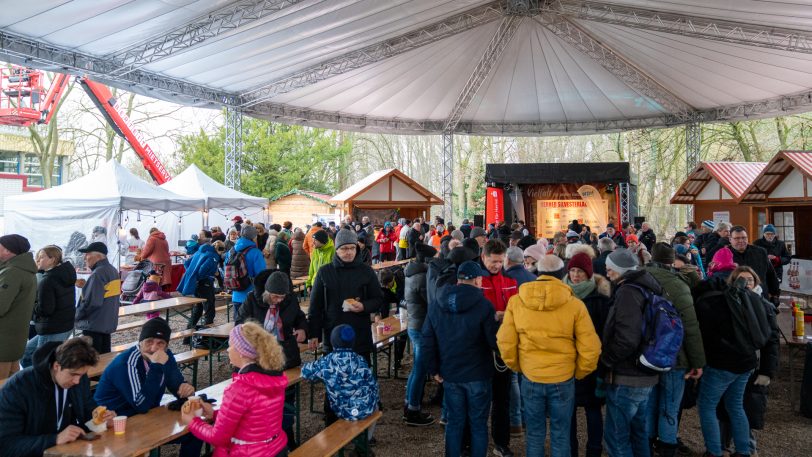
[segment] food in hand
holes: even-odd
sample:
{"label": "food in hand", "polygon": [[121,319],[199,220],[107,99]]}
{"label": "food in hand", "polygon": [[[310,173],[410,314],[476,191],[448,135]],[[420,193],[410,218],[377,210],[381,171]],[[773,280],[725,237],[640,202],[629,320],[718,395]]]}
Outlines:
{"label": "food in hand", "polygon": [[108,409],[104,406],[99,406],[92,411],[92,422],[96,425],[100,425],[106,422],[104,417]]}

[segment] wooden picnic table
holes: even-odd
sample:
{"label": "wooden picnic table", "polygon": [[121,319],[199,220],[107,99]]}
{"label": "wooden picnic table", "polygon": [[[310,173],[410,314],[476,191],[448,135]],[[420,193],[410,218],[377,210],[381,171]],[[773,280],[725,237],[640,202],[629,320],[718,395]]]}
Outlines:
{"label": "wooden picnic table", "polygon": [[[394,347],[393,343],[398,339],[405,336],[407,332],[407,325],[405,321],[401,323],[399,319],[393,316],[390,316],[379,321],[392,328],[384,333],[377,333],[378,323],[372,323],[372,338],[375,351],[372,358],[373,370],[374,375],[377,377],[377,367],[378,369],[377,356],[377,352],[386,352],[388,356],[387,371],[387,376],[389,376],[389,371],[393,364],[394,355],[392,351]],[[395,377],[397,377],[397,370],[395,370]]]}
{"label": "wooden picnic table", "polygon": [[207,299],[185,296],[176,297],[131,305],[124,305],[119,308],[119,317],[129,316],[147,313],[149,312],[174,311],[178,309],[191,307],[197,304],[204,303]]}
{"label": "wooden picnic table", "polygon": [[[185,425],[180,422],[180,411],[171,411],[165,406],[159,406],[144,414],[130,416],[127,420],[126,433],[122,435],[115,435],[111,428],[101,434],[101,438],[94,441],[84,441],[80,440],[70,443],[51,447],[45,451],[44,456],[49,457],[92,457],[99,456],[132,457],[141,456],[160,446],[176,439],[188,433]],[[232,380],[227,380],[202,390],[198,393],[206,393],[209,398],[215,398],[221,404],[225,388],[230,384]],[[297,386],[301,382],[301,368],[297,367],[285,371],[288,381],[288,387]],[[297,411],[299,398],[297,387]]]}
{"label": "wooden picnic table", "polygon": [[378,271],[376,270],[381,270],[393,267],[410,263],[412,259],[405,259],[403,260],[399,260],[382,262],[372,265],[372,269]]}

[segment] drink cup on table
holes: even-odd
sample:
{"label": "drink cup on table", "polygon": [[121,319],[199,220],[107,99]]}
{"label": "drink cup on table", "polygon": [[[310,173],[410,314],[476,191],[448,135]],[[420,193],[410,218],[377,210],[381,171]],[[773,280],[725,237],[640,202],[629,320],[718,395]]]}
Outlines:
{"label": "drink cup on table", "polygon": [[113,420],[113,425],[115,435],[120,435],[125,433],[126,427],[127,416],[116,416]]}

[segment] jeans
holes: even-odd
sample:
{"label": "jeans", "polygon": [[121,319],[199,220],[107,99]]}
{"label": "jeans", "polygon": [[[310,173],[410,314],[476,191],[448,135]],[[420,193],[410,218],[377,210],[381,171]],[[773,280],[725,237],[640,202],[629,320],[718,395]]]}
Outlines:
{"label": "jeans", "polygon": [[705,367],[698,394],[697,403],[700,419],[700,423],[707,451],[714,456],[722,456],[722,448],[719,424],[716,413],[718,402],[723,401],[729,416],[734,444],[738,453],[745,454],[750,454],[749,431],[749,423],[743,408],[743,397],[747,382],[751,374],[750,371],[738,374],[709,367]]}
{"label": "jeans", "polygon": [[190,321],[187,328],[194,328],[197,324],[199,320],[204,314],[205,309],[204,325],[213,324],[215,313],[215,293],[213,281],[209,279],[200,281],[197,284],[194,297],[206,299],[206,302],[202,304],[196,304],[192,311]]}
{"label": "jeans", "polygon": [[[600,405],[589,405],[584,407],[586,418],[587,432],[586,457],[601,456],[603,448],[602,444],[603,436],[603,414]],[[578,457],[578,451],[579,445],[577,435],[577,406],[572,416],[570,435],[570,441],[571,457]]]}
{"label": "jeans", "polygon": [[519,427],[523,426],[522,410],[522,406],[520,389],[519,376],[517,373],[513,373],[511,379],[510,402],[510,427]]}
{"label": "jeans", "polygon": [[412,344],[414,353],[413,366],[407,381],[406,388],[406,398],[409,410],[420,410],[423,398],[427,370],[423,358],[421,346],[421,330],[408,328],[407,332]]}
{"label": "jeans", "polygon": [[[503,372],[496,371],[493,377],[492,384],[491,429],[491,434],[494,444],[505,447],[509,447],[510,441],[510,397],[511,381],[513,373],[508,368]],[[500,360],[502,366],[505,363]]]}
{"label": "jeans", "polygon": [[610,384],[606,390],[606,412],[604,438],[607,454],[613,457],[650,457],[649,434],[647,428],[649,399],[654,386],[646,387],[638,387]]}
{"label": "jeans", "polygon": [[684,390],[685,380],[685,369],[673,369],[668,372],[662,373],[659,378],[659,384],[652,390],[649,401],[649,416],[648,421],[649,437],[653,439],[658,437],[660,442],[673,445],[677,444],[678,416]]}
{"label": "jeans", "polygon": [[33,365],[32,358],[35,351],[40,347],[50,342],[65,342],[74,330],[70,330],[66,332],[44,335],[36,335],[27,342],[24,353],[20,363],[23,368],[26,368]]}
{"label": "jeans", "polygon": [[462,450],[463,430],[466,423],[470,424],[471,436],[470,457],[485,457],[488,449],[488,414],[491,406],[492,390],[491,380],[476,381],[461,383],[444,382],[444,403],[446,407],[448,416],[448,422],[445,428],[445,457],[459,457]]}
{"label": "jeans", "polygon": [[550,438],[551,456],[556,457],[570,457],[570,433],[572,416],[575,402],[575,390],[573,378],[563,382],[547,384],[534,382],[522,375],[521,390],[526,422],[526,457],[544,457],[547,423],[547,417],[550,417]]}

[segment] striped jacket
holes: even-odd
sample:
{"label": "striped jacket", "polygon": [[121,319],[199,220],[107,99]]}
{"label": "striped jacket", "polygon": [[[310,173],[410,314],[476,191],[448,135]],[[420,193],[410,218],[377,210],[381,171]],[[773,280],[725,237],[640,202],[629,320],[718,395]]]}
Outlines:
{"label": "striped jacket", "polygon": [[325,385],[329,402],[334,412],[339,418],[352,421],[366,418],[378,409],[379,395],[377,382],[369,366],[362,357],[350,349],[342,348],[336,348],[330,353],[316,361],[303,364],[301,374],[304,379],[322,379]]}
{"label": "striped jacket", "polygon": [[167,349],[168,361],[163,365],[149,362],[142,355],[139,348],[135,346],[119,354],[104,371],[95,392],[95,399],[98,405],[103,405],[121,415],[128,416],[145,413],[151,409],[160,405],[161,399],[167,388],[173,394],[177,396],[177,390],[180,385],[185,382],[182,374],[171,351]]}

